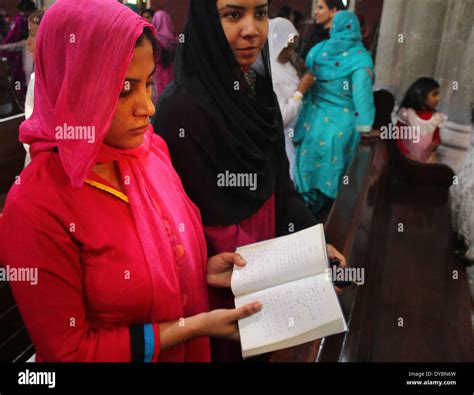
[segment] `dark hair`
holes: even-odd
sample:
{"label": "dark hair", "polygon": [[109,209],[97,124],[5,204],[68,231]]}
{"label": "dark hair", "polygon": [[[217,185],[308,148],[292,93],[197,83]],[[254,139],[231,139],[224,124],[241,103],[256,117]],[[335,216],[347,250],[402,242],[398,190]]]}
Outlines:
{"label": "dark hair", "polygon": [[160,48],[160,61],[163,67],[166,68],[172,63],[174,62],[175,56],[175,51],[169,51],[163,48]]}
{"label": "dark hair", "polygon": [[145,38],[149,40],[151,44],[153,49],[153,53],[156,55],[158,48],[158,44],[157,40],[152,31],[149,27],[145,27],[141,36],[137,39],[136,43],[136,47],[141,46]]}
{"label": "dark hair", "polygon": [[422,77],[417,80],[409,87],[401,104],[399,108],[411,108],[417,111],[422,110],[426,108],[426,100],[429,93],[436,89],[440,89],[440,84],[435,80],[431,78],[427,77]]}
{"label": "dark hair", "polygon": [[19,11],[26,12],[31,12],[36,10],[37,8],[35,4],[35,3],[30,0],[21,0],[18,5],[17,8]]}
{"label": "dark hair", "polygon": [[151,8],[146,8],[142,10],[140,15],[143,16],[144,13],[148,13],[152,16],[154,15],[155,11]]}
{"label": "dark hair", "polygon": [[291,19],[296,28],[298,28],[302,21],[303,21],[304,17],[302,13],[300,11],[293,9],[290,16]]}
{"label": "dark hair", "polygon": [[33,24],[38,25],[42,22],[41,21],[45,14],[45,10],[41,9],[36,9],[28,18],[28,22],[29,22]]}
{"label": "dark hair", "polygon": [[342,0],[324,0],[324,1],[330,10],[331,10],[335,8],[339,11],[347,9],[346,8]]}
{"label": "dark hair", "polygon": [[288,19],[290,16],[292,12],[292,8],[288,6],[283,6],[278,10],[277,15],[277,17],[280,17]]}
{"label": "dark hair", "polygon": [[147,39],[152,43],[153,53],[155,57],[155,61],[157,60],[156,58],[159,57],[160,62],[165,68],[169,66],[174,61],[175,55],[175,51],[168,51],[159,45],[158,41],[150,28],[146,27],[143,31],[142,35],[138,39],[136,43],[137,48],[143,43],[144,39]]}

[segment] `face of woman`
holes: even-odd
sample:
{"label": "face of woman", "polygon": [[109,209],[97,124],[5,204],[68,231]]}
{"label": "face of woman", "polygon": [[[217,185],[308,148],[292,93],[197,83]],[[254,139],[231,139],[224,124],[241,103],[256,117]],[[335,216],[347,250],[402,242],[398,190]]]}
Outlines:
{"label": "face of woman", "polygon": [[242,66],[249,66],[256,61],[265,44],[267,37],[269,28],[268,15],[268,0],[216,0],[217,7],[223,28],[228,42],[238,63]]}
{"label": "face of woman", "polygon": [[317,3],[315,15],[316,23],[322,25],[326,28],[330,28],[334,17],[337,12],[337,9],[335,8],[331,10],[327,5],[325,1],[326,0],[318,0],[318,3]]}
{"label": "face of woman", "polygon": [[36,24],[29,22],[28,21],[29,34],[26,43],[26,47],[29,53],[34,56],[35,52],[35,47],[36,37],[39,26]]}
{"label": "face of woman", "polygon": [[146,19],[150,24],[152,23],[153,15],[150,14],[152,13],[147,12],[143,12],[142,17]]}
{"label": "face of woman", "polygon": [[104,141],[107,144],[116,148],[125,149],[130,149],[135,148],[143,143],[144,137],[150,122],[149,118],[153,116],[155,112],[155,108],[152,101],[152,94],[153,76],[155,69],[155,65],[152,44],[146,37],[140,45],[135,48],[131,62],[126,74],[125,82],[121,92],[119,102],[109,132]]}
{"label": "face of woman", "polygon": [[280,63],[284,64],[288,63],[291,59],[295,52],[295,43],[293,42],[294,43],[289,43],[287,47],[281,51],[280,56],[279,54],[278,60]]}

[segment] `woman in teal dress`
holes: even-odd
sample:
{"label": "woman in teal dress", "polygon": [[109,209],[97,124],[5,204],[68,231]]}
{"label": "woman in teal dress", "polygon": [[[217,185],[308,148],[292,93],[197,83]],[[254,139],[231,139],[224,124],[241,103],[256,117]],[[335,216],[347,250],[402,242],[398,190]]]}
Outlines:
{"label": "woman in teal dress", "polygon": [[357,150],[361,133],[371,133],[375,115],[373,95],[373,85],[374,75],[372,58],[363,46],[360,25],[357,17],[352,12],[339,11],[334,18],[330,33],[330,39],[313,47],[308,54],[305,65],[316,77],[316,83],[305,96],[303,109],[295,129],[294,143],[296,148],[295,181],[298,190],[309,207],[317,214],[332,199],[336,198],[341,183]]}

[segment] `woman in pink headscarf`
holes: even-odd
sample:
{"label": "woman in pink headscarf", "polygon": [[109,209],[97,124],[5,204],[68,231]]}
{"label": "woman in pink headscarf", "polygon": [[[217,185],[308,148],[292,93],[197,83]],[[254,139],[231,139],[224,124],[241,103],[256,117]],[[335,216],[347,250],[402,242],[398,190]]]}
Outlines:
{"label": "woman in pink headscarf", "polygon": [[151,98],[151,88],[154,71],[154,37],[151,25],[115,0],[58,0],[47,12],[38,31],[36,55],[35,111],[20,127],[20,140],[31,145],[32,162],[23,172],[8,196],[4,214],[0,221],[0,261],[10,273],[19,272],[32,274],[10,283],[16,302],[35,347],[37,361],[210,361],[209,336],[238,339],[237,320],[257,312],[261,307],[257,302],[240,309],[208,311],[206,284],[221,287],[230,286],[230,266],[244,264],[238,254],[221,254],[208,260],[199,210],[188,198],[171,164],[166,143],[154,133],[148,121],[155,111]]}
{"label": "woman in pink headscarf", "polygon": [[156,97],[157,99],[166,87],[173,79],[173,68],[175,53],[178,41],[174,33],[173,23],[170,15],[164,11],[157,11],[153,17],[152,23],[156,31],[156,35],[159,45],[157,64],[157,68],[155,73],[156,93]]}

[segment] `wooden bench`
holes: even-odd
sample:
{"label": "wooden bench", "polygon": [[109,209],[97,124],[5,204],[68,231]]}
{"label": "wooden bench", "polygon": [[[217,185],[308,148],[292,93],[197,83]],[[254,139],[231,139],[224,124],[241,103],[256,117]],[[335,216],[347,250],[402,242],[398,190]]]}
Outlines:
{"label": "wooden bench", "polygon": [[425,165],[408,160],[399,153],[394,141],[375,140],[362,143],[349,171],[350,185],[343,186],[326,223],[326,236],[348,259],[350,266],[365,269],[365,285],[346,288],[340,300],[349,326],[349,332],[293,348],[276,352],[270,355],[269,360],[276,362],[298,361],[303,362],[465,362],[474,360],[471,318],[471,296],[465,269],[454,254],[455,239],[451,228],[448,192],[454,175],[451,169],[442,165]]}
{"label": "wooden bench", "polygon": [[0,58],[0,118],[4,118],[10,116],[22,113],[24,112],[24,106],[19,99],[14,88],[14,84],[12,79],[10,75],[10,69],[7,60],[4,58]]}
{"label": "wooden bench", "polygon": [[19,126],[24,120],[24,113],[6,118],[0,119],[0,195],[6,194],[9,190],[14,182],[16,177],[20,174],[24,166],[25,156],[25,151],[22,145],[19,141]]}

